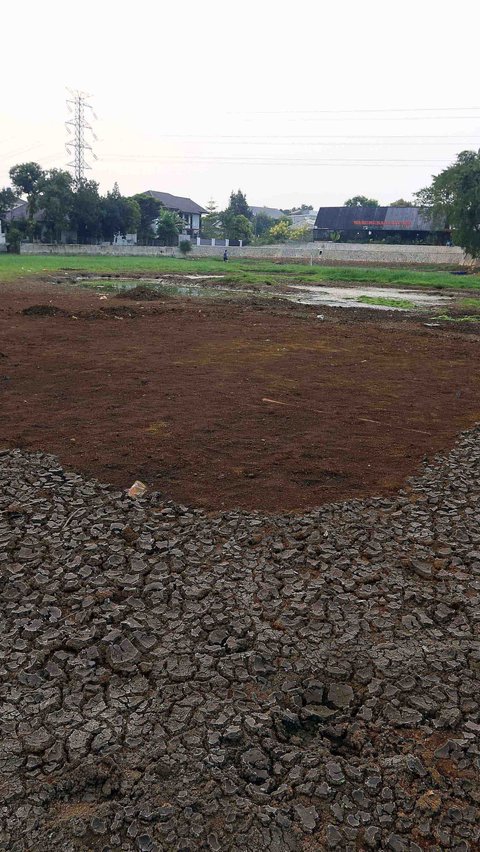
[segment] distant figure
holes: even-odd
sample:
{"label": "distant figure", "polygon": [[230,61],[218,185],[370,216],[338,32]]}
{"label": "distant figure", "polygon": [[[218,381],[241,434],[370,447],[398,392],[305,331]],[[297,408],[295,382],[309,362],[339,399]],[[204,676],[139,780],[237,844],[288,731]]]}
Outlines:
{"label": "distant figure", "polygon": [[226,262],[228,261],[228,253],[226,248],[223,255],[223,261]]}

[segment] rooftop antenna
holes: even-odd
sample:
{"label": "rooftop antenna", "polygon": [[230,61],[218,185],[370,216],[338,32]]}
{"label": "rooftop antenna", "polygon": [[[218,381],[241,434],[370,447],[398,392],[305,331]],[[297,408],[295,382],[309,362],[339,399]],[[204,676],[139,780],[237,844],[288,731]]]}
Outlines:
{"label": "rooftop antenna", "polygon": [[97,118],[89,101],[92,96],[79,90],[74,90],[67,87],[69,94],[66,102],[68,110],[73,113],[73,117],[65,122],[67,132],[73,135],[73,139],[68,139],[65,146],[69,155],[74,157],[68,164],[74,171],[75,184],[79,185],[85,178],[85,171],[92,168],[85,158],[86,151],[90,152],[94,159],[97,159],[88,141],[90,134],[96,140],[97,138],[88,119],[91,114],[93,118]]}

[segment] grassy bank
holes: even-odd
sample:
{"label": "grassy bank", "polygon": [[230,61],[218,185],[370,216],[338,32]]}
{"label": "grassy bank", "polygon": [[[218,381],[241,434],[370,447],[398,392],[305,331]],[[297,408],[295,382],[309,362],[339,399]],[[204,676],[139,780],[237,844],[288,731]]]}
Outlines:
{"label": "grassy bank", "polygon": [[152,257],[74,256],[25,256],[2,254],[0,258],[0,283],[20,279],[63,277],[74,274],[103,275],[134,275],[143,274],[147,277],[171,274],[225,275],[231,283],[248,284],[272,284],[291,281],[313,284],[330,283],[347,283],[446,289],[465,290],[480,290],[480,274],[470,275],[454,275],[450,272],[431,269],[414,270],[406,269],[384,268],[310,266],[310,265],[239,259],[232,259],[226,264],[220,259],[188,259]]}

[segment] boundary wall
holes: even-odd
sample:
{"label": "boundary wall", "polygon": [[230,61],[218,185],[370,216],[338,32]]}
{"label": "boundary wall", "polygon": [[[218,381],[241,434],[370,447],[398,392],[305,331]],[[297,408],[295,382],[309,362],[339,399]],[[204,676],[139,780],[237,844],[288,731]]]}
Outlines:
{"label": "boundary wall", "polygon": [[[404,246],[376,244],[324,243],[317,242],[294,245],[284,244],[278,245],[231,247],[227,248],[229,257],[257,259],[299,260],[308,263],[323,264],[406,265],[473,266],[474,262],[459,247],[449,246]],[[106,246],[63,244],[21,243],[21,255],[54,255],[67,256],[71,255],[104,256],[154,257],[166,256],[173,257],[182,257],[179,248],[142,246]],[[189,258],[214,257],[223,257],[224,247],[217,246],[193,246]]]}

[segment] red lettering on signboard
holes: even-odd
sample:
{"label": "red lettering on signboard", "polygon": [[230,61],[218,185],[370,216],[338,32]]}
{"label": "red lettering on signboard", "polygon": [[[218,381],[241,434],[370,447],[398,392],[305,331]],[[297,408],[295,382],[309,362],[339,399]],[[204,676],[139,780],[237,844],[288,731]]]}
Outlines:
{"label": "red lettering on signboard", "polygon": [[412,223],[411,220],[391,220],[387,222],[383,220],[354,220],[353,224],[363,226],[373,226],[384,227],[388,226],[403,227],[410,227]]}

